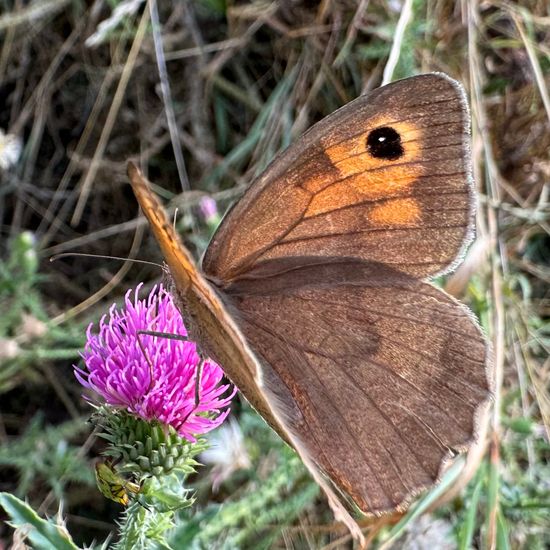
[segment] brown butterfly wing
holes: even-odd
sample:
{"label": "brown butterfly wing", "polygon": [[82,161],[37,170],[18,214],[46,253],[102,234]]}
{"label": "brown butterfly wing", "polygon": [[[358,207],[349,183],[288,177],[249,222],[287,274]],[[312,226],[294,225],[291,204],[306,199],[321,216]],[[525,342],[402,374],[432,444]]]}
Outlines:
{"label": "brown butterfly wing", "polygon": [[227,282],[245,273],[259,262],[291,256],[326,256],[351,257],[384,263],[419,278],[439,273],[451,267],[469,241],[473,214],[471,180],[469,172],[469,118],[463,90],[459,84],[443,74],[428,74],[396,82],[358,98],[315,125],[272,163],[225,218],[210,245],[203,260],[203,271],[213,280]]}
{"label": "brown butterfly wing", "polygon": [[432,485],[439,475],[446,458],[467,447],[474,438],[476,417],[489,395],[489,385],[485,366],[487,358],[486,342],[468,310],[442,291],[384,265],[330,258],[321,264],[314,258],[299,258],[284,267],[264,265],[225,289],[224,297],[228,309],[267,373],[274,371],[275,375],[264,381],[263,388],[288,430],[300,442],[302,455],[308,456],[366,513],[380,513],[399,508],[422,489]]}

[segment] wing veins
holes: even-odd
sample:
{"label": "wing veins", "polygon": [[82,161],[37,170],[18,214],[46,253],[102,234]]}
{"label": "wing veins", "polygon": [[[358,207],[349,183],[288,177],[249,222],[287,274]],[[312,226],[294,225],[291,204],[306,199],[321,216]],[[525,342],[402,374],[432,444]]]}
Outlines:
{"label": "wing veins", "polygon": [[[457,427],[462,431],[462,429],[453,417],[448,412],[441,408],[429,398],[423,391],[410,381],[404,377],[399,373],[388,368],[382,363],[375,361],[372,359],[368,359],[368,363],[369,362],[385,372],[388,372],[404,382],[411,387],[417,390],[420,395],[427,398],[426,400],[428,401],[438,410],[446,417]],[[444,446],[448,448],[445,444]]]}
{"label": "wing veins", "polygon": [[[347,180],[355,177],[359,174],[370,173],[382,172],[397,167],[401,167],[413,165],[419,165],[444,162],[444,159],[425,159],[420,161],[417,160],[391,164],[392,165],[385,165],[374,168],[370,168],[341,178],[332,182],[326,186],[318,190],[314,195],[314,196],[321,192],[338,183],[343,182]],[[431,173],[430,178],[435,176]],[[419,179],[418,175],[414,180]],[[434,177],[440,177],[440,174]]]}
{"label": "wing veins", "polygon": [[[428,114],[424,115],[417,115],[385,123],[387,125],[392,126],[392,124],[418,120],[425,118],[433,118],[434,114]],[[318,157],[326,154],[323,149],[313,154],[309,158],[294,165],[292,170],[298,170]],[[360,131],[328,145],[330,147],[338,146],[348,141],[356,138],[364,134],[364,131]],[[425,128],[431,128],[443,126],[447,126],[449,123],[448,121],[444,123],[439,123],[427,124]],[[462,107],[458,109],[446,111],[448,113],[463,113]],[[461,121],[456,121],[453,123],[458,123]],[[463,145],[462,141],[459,145]]]}
{"label": "wing veins", "polygon": [[461,224],[459,225],[449,225],[442,227],[441,225],[431,226],[422,226],[392,227],[374,227],[357,230],[326,234],[319,234],[292,238],[283,240],[280,244],[286,244],[326,238],[353,235],[357,235],[374,232],[394,231],[418,231],[434,229],[439,229],[444,230],[449,229],[466,228],[468,225]]}
{"label": "wing veins", "polygon": [[[376,204],[377,203],[386,203],[394,200],[406,198],[420,198],[428,196],[442,196],[461,195],[468,194],[468,190],[444,192],[439,191],[432,193],[419,192],[402,195],[387,197],[368,199],[355,203],[343,206],[308,216],[307,218],[302,218],[308,220],[323,216],[335,212],[337,212],[356,207],[364,206],[370,203]],[[460,173],[448,174],[448,176],[460,175]],[[426,176],[430,178],[434,176]]]}
{"label": "wing veins", "polygon": [[[369,312],[390,318],[391,319],[404,320],[409,322],[413,322],[422,325],[432,327],[436,326],[440,329],[450,334],[457,335],[464,337],[468,339],[471,335],[454,330],[454,331],[447,328],[436,325],[434,323],[424,322],[426,321],[411,320],[410,318],[397,315],[398,314],[382,313],[381,311],[369,309]],[[325,300],[319,300],[317,297],[316,301],[321,301],[328,305],[338,306],[342,304]],[[292,295],[297,298],[304,301],[309,301],[313,302],[315,300],[306,298],[302,296]],[[358,311],[363,311],[350,305],[345,306]],[[356,286],[351,283],[349,285]],[[427,295],[432,298],[434,296]]]}
{"label": "wing veins", "polygon": [[[410,451],[415,458],[418,466],[431,478],[430,473],[426,470],[421,461],[414,448],[410,445],[394,422],[385,414],[376,402],[363,388],[357,379],[346,370],[342,372],[361,392],[379,413],[382,418],[391,426],[394,432]],[[401,380],[407,385],[417,391],[420,396],[425,398],[438,410],[462,431],[460,427],[450,415],[436,404],[432,402],[422,390],[398,373],[382,364],[369,358],[370,359],[363,359],[364,363],[369,363]],[[283,343],[287,340],[275,332],[270,330],[269,332]],[[422,424],[427,434],[432,437],[433,429],[423,423]],[[309,353],[319,355],[328,359],[335,363],[334,358],[326,357],[316,351],[314,352],[310,351]],[[311,369],[314,376],[318,379],[324,389],[325,387],[314,369]],[[408,486],[402,480],[400,474],[396,472],[404,488],[408,490]],[[391,452],[380,442],[381,446],[391,458]],[[339,415],[345,420],[346,419],[338,408]],[[435,438],[436,443],[442,443],[439,438]],[[359,447],[364,457],[362,447]],[[443,444],[443,448],[450,448]],[[302,351],[308,352],[299,346]],[[259,315],[256,311],[254,315]],[[374,475],[378,480],[378,475]],[[286,345],[292,345],[290,342]]]}
{"label": "wing veins", "polygon": [[[434,359],[431,355],[427,355],[416,349],[409,346],[402,342],[393,340],[385,337],[386,341],[395,345],[401,348],[404,348],[413,353],[427,360]],[[445,374],[449,378],[459,382],[463,386],[469,389],[479,391],[480,387],[469,383],[467,381],[463,381],[456,376],[448,372],[443,372],[438,368],[438,374]],[[469,408],[476,408],[466,400],[453,388],[447,385],[444,379],[442,379],[442,385],[457,397],[457,399]],[[475,360],[473,361],[477,363],[479,361]]]}
{"label": "wing veins", "polygon": [[312,194],[305,208],[304,213],[300,214],[296,221],[290,224],[288,228],[279,236],[271,242],[256,251],[245,260],[243,260],[241,267],[237,274],[237,275],[247,271],[247,268],[255,262],[263,255],[267,252],[271,250],[277,245],[293,230],[304,220],[304,214],[310,206],[315,194]]}
{"label": "wing veins", "polygon": [[[420,120],[426,118],[433,120],[435,115],[432,112],[424,115],[413,115],[409,117],[401,118],[397,120],[387,121],[383,125],[388,126],[398,123]],[[337,146],[364,134],[366,132],[363,130],[345,137],[338,141],[328,144],[329,147]],[[444,112],[446,114],[462,113],[464,112],[462,107],[455,109],[450,109]],[[441,123],[428,124],[424,127],[429,128],[449,125],[448,121]],[[457,124],[459,121],[455,121]]]}
{"label": "wing veins", "polygon": [[419,415],[407,407],[400,406],[408,413],[415,418],[419,425],[423,427],[426,433],[443,449],[447,449],[448,452],[452,450],[450,446],[446,445],[444,441],[439,437],[432,427],[427,424]]}
{"label": "wing veins", "polygon": [[[391,497],[386,491],[376,470],[372,468],[371,463],[362,446],[358,444],[354,434],[350,430],[347,420],[342,413],[339,408],[334,405],[332,399],[327,393],[327,389],[321,382],[322,393],[326,396],[327,400],[331,407],[342,419],[346,430],[368,466],[374,477],[378,485],[381,489],[388,500],[393,501]],[[262,324],[255,321],[259,316],[265,321],[265,317],[257,312],[255,312],[255,319],[252,323],[249,316],[248,322],[259,328],[277,340],[284,345],[293,347],[291,343],[287,341],[284,337]],[[330,456],[323,451],[323,446],[319,444],[318,440],[314,437],[328,464],[336,471],[338,470],[330,459]],[[309,368],[313,373],[315,377],[318,377],[314,369]],[[319,408],[309,400],[316,410]],[[367,501],[367,496],[362,497]],[[311,435],[314,430],[310,430]],[[403,484],[405,488],[407,487]]]}
{"label": "wing veins", "polygon": [[[391,339],[389,337],[385,337],[385,341],[393,344],[398,347],[406,349],[429,362],[433,362],[435,358],[431,355],[410,346],[402,341]],[[458,382],[460,385],[472,390],[479,391],[482,387],[471,383],[467,380],[463,380],[457,376],[444,370],[438,369],[437,372],[442,375],[445,374],[449,378]],[[483,365],[485,362],[469,356],[460,352],[459,350],[453,350],[454,353],[473,363]],[[470,407],[472,406],[469,402],[464,400],[460,394],[456,392],[453,388],[444,383],[443,386],[456,395],[459,400]],[[356,321],[360,322],[364,321],[364,318],[355,317]]]}
{"label": "wing veins", "polygon": [[[434,358],[430,355],[426,354],[399,341],[393,340],[387,337],[384,337],[384,341],[406,349],[431,363]],[[407,378],[388,367],[388,370],[403,380],[407,382],[414,388],[433,405],[445,414],[447,414],[444,410],[439,408],[436,403],[432,401],[431,397]],[[456,398],[470,409],[473,408],[472,404],[462,398],[463,397],[451,387],[445,384],[443,379],[443,386],[456,396]],[[479,386],[474,386],[466,383],[466,387],[479,390]],[[450,373],[442,371],[438,368],[438,374],[444,374],[449,375]],[[453,375],[449,377],[461,383],[460,379]],[[323,357],[331,359],[330,357],[320,353],[316,352]],[[354,356],[361,360],[363,356]],[[355,318],[357,321],[361,321],[362,319]],[[379,368],[385,368],[382,364]],[[472,359],[473,362],[479,362],[473,359]],[[367,329],[366,332],[370,332]]]}
{"label": "wing veins", "polygon": [[[357,385],[361,392],[371,404],[378,412],[382,419],[384,419],[401,442],[402,441],[415,457],[418,465],[426,474],[430,475],[424,468],[418,457],[411,446],[402,438],[401,434],[396,425],[392,422],[378,405],[373,398],[366,393],[367,392]],[[379,440],[380,447],[382,448],[392,464],[395,473],[404,489],[410,492],[411,488],[406,484],[402,476],[405,472],[401,471],[397,462],[394,461],[392,454],[386,446]],[[310,364],[310,369],[315,377],[317,378],[323,388],[325,387],[315,369],[312,369]],[[356,379],[346,371],[344,371],[346,377],[353,383],[357,383]],[[365,461],[366,459],[365,450],[362,445],[357,444]],[[393,498],[389,495],[389,499],[393,502]],[[328,400],[330,397],[325,390]],[[388,495],[384,489],[384,493],[388,498]],[[340,417],[345,418],[341,412]],[[380,487],[384,486],[379,481]],[[352,438],[356,434],[351,434]]]}
{"label": "wing veins", "polygon": [[[435,145],[428,147],[423,147],[421,151],[423,152],[436,149],[443,149],[445,148],[462,146],[463,145],[462,141],[457,143],[441,144]],[[338,169],[339,164],[353,158],[362,157],[366,155],[371,155],[367,150],[363,151],[352,154],[346,156],[341,160],[335,161],[334,166]],[[420,142],[426,141],[423,139],[413,139],[400,142],[404,145],[411,143]],[[392,164],[388,164],[383,166],[386,168],[390,168],[396,165]],[[436,159],[440,161],[449,159]],[[366,173],[373,169],[365,170]]]}

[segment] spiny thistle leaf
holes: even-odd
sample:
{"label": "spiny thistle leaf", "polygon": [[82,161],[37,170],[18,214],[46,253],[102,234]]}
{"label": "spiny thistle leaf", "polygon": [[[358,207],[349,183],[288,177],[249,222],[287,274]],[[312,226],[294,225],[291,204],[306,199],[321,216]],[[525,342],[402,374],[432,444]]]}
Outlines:
{"label": "spiny thistle leaf", "polygon": [[14,527],[24,527],[29,526],[28,533],[28,537],[33,544],[33,548],[40,550],[51,550],[54,548],[57,550],[78,550],[78,548],[73,542],[71,537],[64,527],[43,519],[39,517],[35,511],[27,504],[16,497],[8,493],[0,493],[0,506],[2,506],[11,519],[11,525]]}

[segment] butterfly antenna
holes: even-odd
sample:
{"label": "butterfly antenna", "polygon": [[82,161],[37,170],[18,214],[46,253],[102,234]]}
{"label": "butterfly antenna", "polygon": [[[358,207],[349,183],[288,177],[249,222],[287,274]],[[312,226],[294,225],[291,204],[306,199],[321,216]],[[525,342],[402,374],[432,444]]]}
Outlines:
{"label": "butterfly antenna", "polygon": [[92,254],[86,253],[70,252],[53,255],[50,258],[50,262],[53,262],[65,257],[86,257],[108,259],[120,260],[121,261],[138,263],[152,265],[156,267],[160,267],[162,270],[163,266],[157,263],[143,260],[121,257],[115,256]]}
{"label": "butterfly antenna", "polygon": [[[187,337],[181,335],[157,331],[139,330],[136,333],[138,344],[148,364],[150,373],[150,385],[149,390],[152,389],[154,378],[154,368],[152,363],[140,338],[140,335],[146,335],[181,341],[189,341]],[[197,391],[197,380],[195,386],[195,410],[198,405]],[[199,382],[202,372],[202,368],[203,360],[198,368],[198,372]]]}

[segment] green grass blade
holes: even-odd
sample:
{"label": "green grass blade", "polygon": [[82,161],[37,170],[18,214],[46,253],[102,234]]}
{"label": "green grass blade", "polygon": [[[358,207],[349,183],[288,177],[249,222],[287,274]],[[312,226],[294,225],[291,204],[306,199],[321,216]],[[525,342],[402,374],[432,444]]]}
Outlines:
{"label": "green grass blade", "polygon": [[464,458],[460,457],[455,462],[447,471],[438,485],[419,500],[401,520],[389,531],[389,535],[379,550],[388,550],[398,538],[402,536],[409,524],[421,515],[449,489],[454,483],[462,471],[464,464]]}
{"label": "green grass blade", "polygon": [[479,502],[485,479],[486,472],[485,468],[481,468],[477,475],[477,479],[471,499],[468,504],[468,508],[467,515],[459,535],[458,550],[469,550],[472,546],[473,535],[475,530],[477,513]]}
{"label": "green grass blade", "polygon": [[502,513],[503,512],[499,509],[497,513],[497,544],[496,546],[497,550],[510,550],[511,547],[509,541],[509,530],[506,521],[506,519]]}
{"label": "green grass blade", "polygon": [[500,481],[499,476],[499,464],[498,455],[494,447],[491,453],[491,458],[489,463],[488,482],[487,509],[488,526],[487,531],[488,546],[492,546],[494,544],[495,530],[498,537],[498,521],[499,501],[498,503]]}
{"label": "green grass blade", "polygon": [[229,153],[228,153],[224,159],[211,173],[199,186],[208,188],[212,183],[222,177],[229,167],[239,162],[252,152],[260,139],[266,123],[273,110],[291,87],[295,79],[296,71],[291,71],[289,75],[283,78],[272,93],[260,112],[245,139]]}

